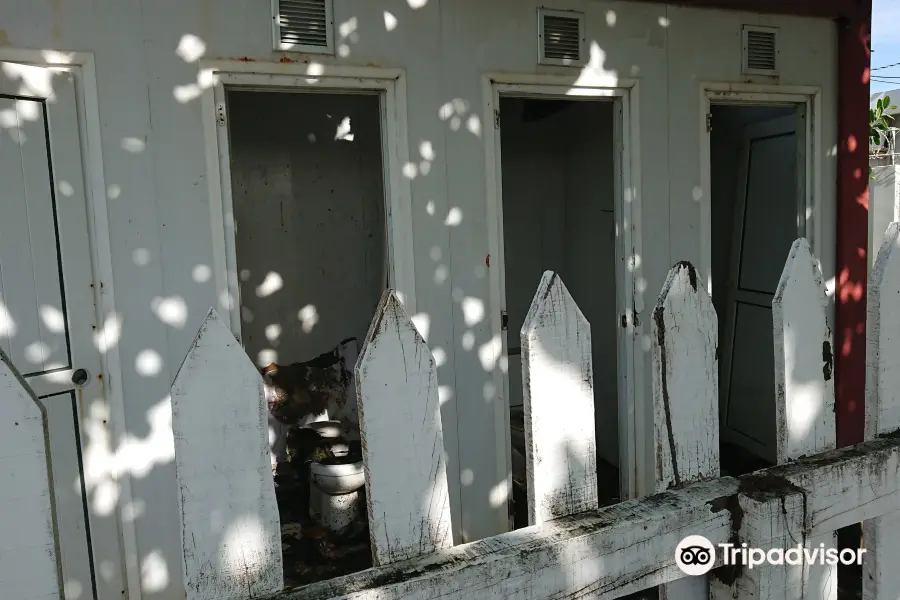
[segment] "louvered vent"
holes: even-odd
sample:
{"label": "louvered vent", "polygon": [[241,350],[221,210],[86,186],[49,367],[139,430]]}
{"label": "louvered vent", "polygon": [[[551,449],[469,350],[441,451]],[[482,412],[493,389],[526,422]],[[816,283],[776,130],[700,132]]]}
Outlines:
{"label": "louvered vent", "polygon": [[777,43],[777,28],[750,26],[744,26],[743,33],[742,71],[746,74],[774,75],[778,74],[777,67],[778,48]]}
{"label": "louvered vent", "polygon": [[277,50],[330,54],[334,52],[333,33],[332,0],[273,0],[273,13],[275,44]]}
{"label": "louvered vent", "polygon": [[580,65],[586,62],[584,20],[584,14],[575,12],[544,9],[538,9],[538,34],[539,64],[556,65]]}

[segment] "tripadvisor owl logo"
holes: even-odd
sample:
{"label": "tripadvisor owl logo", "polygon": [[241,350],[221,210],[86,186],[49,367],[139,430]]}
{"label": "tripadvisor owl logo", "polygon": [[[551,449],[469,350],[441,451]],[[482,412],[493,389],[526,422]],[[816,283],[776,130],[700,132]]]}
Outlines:
{"label": "tripadvisor owl logo", "polygon": [[715,549],[713,545],[707,538],[697,535],[691,535],[683,539],[676,548],[675,553],[675,560],[677,565],[686,575],[697,576],[706,574],[713,566],[715,562]]}

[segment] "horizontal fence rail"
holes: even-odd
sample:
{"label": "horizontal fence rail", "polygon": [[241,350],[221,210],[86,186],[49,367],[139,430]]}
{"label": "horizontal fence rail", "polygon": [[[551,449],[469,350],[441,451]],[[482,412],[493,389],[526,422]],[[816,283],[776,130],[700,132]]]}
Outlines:
{"label": "horizontal fence rail", "polygon": [[[391,290],[380,302],[354,372],[365,483],[365,509],[371,541],[372,569],[285,591],[280,525],[268,445],[266,385],[225,324],[211,310],[175,379],[171,393],[186,600],[245,600],[262,597],[280,600],[411,600],[487,598],[617,598],[659,585],[668,600],[748,598],[835,600],[836,565],[819,564],[743,567],[727,564],[718,549],[704,576],[689,576],[676,561],[676,548],[687,535],[702,536],[715,547],[835,549],[835,530],[864,520],[864,599],[893,600],[900,585],[900,434],[900,224],[888,228],[872,272],[868,296],[866,442],[835,450],[833,346],[822,274],[806,240],[793,243],[772,301],[773,373],[759,373],[775,382],[774,413],[775,466],[738,477],[721,476],[718,362],[718,316],[692,264],[679,262],[669,273],[650,318],[656,494],[598,509],[591,327],[556,272],[544,273],[521,332],[529,527],[454,547],[434,356]],[[0,531],[31,539],[41,558],[22,569],[0,568],[0,597],[22,589],[26,597],[61,599],[44,411],[5,357],[0,353],[0,401],[3,460],[27,458],[32,472],[1,492]],[[0,558],[19,551],[12,541],[0,546]]]}

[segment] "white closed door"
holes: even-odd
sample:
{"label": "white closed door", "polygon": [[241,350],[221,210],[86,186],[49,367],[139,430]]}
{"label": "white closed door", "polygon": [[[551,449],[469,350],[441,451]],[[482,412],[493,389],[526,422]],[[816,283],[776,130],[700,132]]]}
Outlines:
{"label": "white closed door", "polygon": [[[97,325],[87,211],[74,79],[71,73],[24,65],[0,62],[0,346],[47,409],[63,582],[66,600],[111,599],[113,588],[121,599],[121,578],[113,561],[95,570],[92,549],[99,537],[105,541],[116,521],[114,514],[107,514],[91,478],[85,479],[87,456],[100,454],[95,447],[105,436],[85,425],[88,415],[104,408],[100,353],[93,340]],[[119,555],[117,543],[114,548],[103,548],[101,554]],[[92,542],[92,529],[100,531]]]}
{"label": "white closed door", "polygon": [[738,175],[731,257],[726,293],[727,303],[724,348],[723,399],[724,438],[774,464],[776,457],[774,354],[772,302],[791,245],[805,230],[805,131],[803,106],[796,113],[746,125],[743,137],[741,163]]}

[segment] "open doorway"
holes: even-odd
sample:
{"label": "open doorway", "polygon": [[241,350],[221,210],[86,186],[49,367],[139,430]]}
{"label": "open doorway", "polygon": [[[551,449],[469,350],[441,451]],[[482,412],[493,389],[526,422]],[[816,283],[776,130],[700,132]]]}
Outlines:
{"label": "open doorway", "polygon": [[722,437],[722,469],[729,474],[740,474],[776,463],[776,447],[773,325],[771,305],[791,244],[806,232],[806,106],[802,104],[768,105],[713,104],[711,108],[710,150],[712,278],[713,302],[719,317],[720,358],[719,362],[720,422]]}
{"label": "open doorway", "polygon": [[351,507],[338,514],[328,507],[328,490],[314,482],[343,477],[361,484],[363,470],[353,377],[357,356],[390,275],[385,201],[386,169],[383,148],[382,95],[377,92],[302,92],[274,89],[226,88],[231,195],[235,222],[235,259],[239,282],[242,344],[263,375],[268,394],[270,447],[281,523],[286,585],[300,585],[371,567],[364,487],[358,484]]}
{"label": "open doorway", "polygon": [[504,296],[507,319],[505,346],[508,360],[508,393],[510,408],[514,527],[527,526],[523,393],[519,333],[544,270],[557,271],[591,326],[599,498],[602,505],[612,503],[620,498],[618,463],[618,405],[619,399],[616,258],[616,105],[614,99],[585,98],[577,100],[500,95],[500,162]]}

